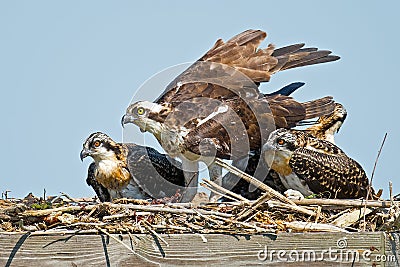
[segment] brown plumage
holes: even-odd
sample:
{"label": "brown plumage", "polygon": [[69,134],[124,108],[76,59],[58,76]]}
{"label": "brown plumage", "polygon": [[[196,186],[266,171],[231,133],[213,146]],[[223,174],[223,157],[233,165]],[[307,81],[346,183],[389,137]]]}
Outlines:
{"label": "brown plumage", "polygon": [[307,128],[306,131],[313,136],[317,138],[322,140],[326,140],[334,144],[334,134],[338,132],[347,116],[347,112],[343,105],[339,103],[335,103],[335,108],[332,114],[319,117],[317,123]]}
{"label": "brown plumage", "polygon": [[[320,51],[316,48],[303,48],[304,44],[297,44],[275,50],[273,44],[264,49],[258,48],[261,41],[266,37],[266,33],[259,30],[248,30],[225,42],[218,40],[212,48],[196,62],[169,84],[166,89],[154,103],[143,101],[132,104],[127,110],[124,120],[125,123],[133,122],[145,130],[152,132],[157,138],[168,153],[175,156],[187,150],[195,154],[211,155],[215,152],[219,158],[229,158],[246,155],[247,151],[259,148],[266,140],[270,132],[276,128],[288,128],[296,126],[300,121],[325,115],[331,113],[334,107],[332,98],[328,97],[303,103],[297,102],[291,97],[280,95],[271,96],[262,94],[258,89],[259,83],[269,81],[271,75],[279,71],[292,68],[337,60],[339,57],[330,55],[331,51]],[[162,141],[161,131],[172,131],[177,134],[185,132],[185,137],[176,139],[173,143]],[[206,121],[202,121],[225,104],[228,111],[218,113]],[[234,148],[231,141],[241,143],[248,144],[245,150],[243,146]],[[139,108],[144,108],[146,119],[136,113]],[[149,126],[153,122],[158,124]],[[178,150],[174,144],[179,145]],[[239,129],[239,124],[244,126]]]}
{"label": "brown plumage", "polygon": [[377,198],[361,165],[349,157],[339,148],[333,143],[313,137],[306,131],[279,129],[271,133],[271,134],[266,144],[264,145],[262,154],[264,160],[272,169],[278,173],[284,186],[288,189],[294,189],[306,196],[313,194],[322,194],[330,198],[364,198],[369,194],[370,198]]}
{"label": "brown plumage", "polygon": [[320,51],[316,48],[303,48],[304,44],[298,44],[276,49],[271,45],[264,49],[258,48],[262,40],[266,37],[266,33],[259,30],[248,30],[225,42],[219,39],[209,51],[170,83],[165,90],[153,103],[146,101],[140,101],[130,105],[122,119],[122,124],[133,123],[140,127],[142,131],[150,131],[169,155],[193,162],[201,160],[210,163],[215,156],[224,159],[239,159],[260,148],[267,139],[270,132],[277,128],[288,128],[296,126],[301,121],[329,114],[334,110],[334,102],[331,96],[303,103],[296,101],[291,97],[280,95],[267,95],[260,92],[258,88],[260,83],[269,81],[271,75],[279,71],[303,66],[338,60],[338,56],[332,56],[330,51]]}

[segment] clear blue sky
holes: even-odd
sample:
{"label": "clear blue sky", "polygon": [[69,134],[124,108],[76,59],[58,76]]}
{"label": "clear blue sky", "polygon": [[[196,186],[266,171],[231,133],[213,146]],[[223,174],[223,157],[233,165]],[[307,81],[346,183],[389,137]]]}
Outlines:
{"label": "clear blue sky", "polygon": [[[1,124],[0,139],[2,143],[0,182],[0,191],[11,190],[11,196],[22,197],[31,192],[41,196],[44,187],[50,195],[63,191],[75,197],[94,194],[85,182],[87,167],[90,160],[81,163],[79,156],[83,141],[92,131],[104,131],[119,142],[123,139],[120,119],[138,87],[151,76],[168,67],[181,63],[195,60],[211,47],[217,38],[227,39],[248,28],[261,29],[269,33],[265,45],[271,42],[279,46],[300,42],[330,50],[343,58],[339,62],[291,70],[276,74],[268,85],[261,86],[264,91],[272,91],[293,81],[304,81],[307,85],[293,95],[303,101],[331,94],[348,109],[349,116],[336,139],[339,146],[362,164],[369,176],[384,133],[388,131],[388,137],[376,171],[373,184],[377,188],[383,188],[387,197],[389,179],[393,181],[395,192],[400,192],[400,180],[397,175],[400,128],[397,115],[399,92],[397,79],[400,59],[399,47],[400,1],[243,1],[236,3],[232,1],[111,1],[91,1],[0,1],[0,104]],[[155,88],[147,100],[162,92],[163,88]]]}

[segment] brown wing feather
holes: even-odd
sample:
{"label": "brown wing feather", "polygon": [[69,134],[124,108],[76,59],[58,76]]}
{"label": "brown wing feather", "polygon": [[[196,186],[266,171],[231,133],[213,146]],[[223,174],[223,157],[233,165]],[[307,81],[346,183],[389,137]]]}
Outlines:
{"label": "brown wing feather", "polygon": [[[233,70],[245,75],[253,84],[250,85],[242,84],[242,88],[251,87],[254,94],[259,94],[256,84],[269,81],[271,75],[281,70],[339,60],[339,57],[330,55],[331,51],[320,51],[316,48],[303,48],[304,44],[296,44],[277,49],[271,44],[263,49],[258,47],[268,34],[259,30],[247,30],[233,37],[225,43],[220,38],[209,51],[196,62],[171,82],[163,93],[155,102],[160,104],[165,103],[170,103],[173,99],[176,104],[186,99],[182,96],[200,97],[198,96],[209,97],[204,92],[202,86],[197,86],[185,85],[189,83],[195,84],[203,82],[210,77],[219,77],[223,74],[230,78],[229,81],[237,83],[239,78],[230,77]],[[241,88],[237,84],[232,86],[229,82],[223,80],[223,86],[231,90],[236,87]],[[230,93],[226,88],[223,95],[228,97]],[[223,63],[225,67],[220,66],[216,68],[216,64],[210,63]],[[199,62],[207,62],[211,64],[199,64]],[[219,74],[217,76],[218,69],[222,69]],[[239,80],[239,84],[243,82]]]}
{"label": "brown wing feather", "polygon": [[289,164],[293,171],[299,178],[304,179],[312,191],[316,193],[324,193],[329,192],[331,198],[353,198],[366,197],[368,188],[370,188],[368,179],[362,167],[355,161],[347,156],[343,153],[335,154],[327,154],[303,148],[299,148],[294,153],[289,162]]}
{"label": "brown wing feather", "polygon": [[[296,126],[302,120],[328,114],[333,111],[334,107],[333,99],[329,97],[304,103],[300,103],[289,97],[280,95],[264,96],[258,89],[258,82],[269,81],[270,75],[278,71],[290,68],[324,58],[331,52],[319,51],[315,48],[303,48],[304,44],[298,44],[275,50],[273,44],[264,49],[257,48],[267,35],[259,30],[248,30],[225,42],[218,40],[212,48],[198,61],[192,65],[169,84],[163,94],[157,99],[155,103],[172,106],[173,112],[164,115],[170,119],[169,123],[180,126],[185,125],[191,131],[185,136],[188,149],[198,154],[200,142],[205,138],[217,147],[219,157],[226,158],[236,154],[235,148],[225,149],[234,145],[229,141],[229,136],[236,137],[242,135],[249,136],[250,149],[259,149],[261,144],[266,141],[269,133],[277,128],[288,128]],[[221,114],[197,127],[197,119],[202,120],[216,108],[215,103],[203,103],[199,105],[198,98],[217,100],[222,104],[226,104],[236,113],[231,116]],[[234,129],[239,124],[244,125],[244,133]],[[239,116],[239,121],[233,120],[234,115]],[[235,135],[229,134],[228,131],[237,133]],[[246,155],[239,152],[240,157]],[[156,121],[163,121],[161,117]]]}

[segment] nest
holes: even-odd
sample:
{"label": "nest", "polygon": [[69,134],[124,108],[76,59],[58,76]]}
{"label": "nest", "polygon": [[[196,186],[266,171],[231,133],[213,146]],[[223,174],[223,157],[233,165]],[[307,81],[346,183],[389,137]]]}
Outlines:
{"label": "nest", "polygon": [[169,234],[190,233],[208,234],[213,233],[238,234],[255,234],[289,232],[339,232],[362,231],[395,231],[400,229],[400,201],[379,201],[323,199],[307,199],[296,201],[291,204],[280,201],[266,193],[255,201],[244,200],[237,196],[237,201],[221,203],[168,203],[160,204],[143,200],[119,199],[112,203],[99,203],[96,198],[73,199],[64,194],[57,197],[46,198],[46,200],[29,195],[23,199],[0,200],[0,231],[11,232],[45,232],[49,233],[71,231],[86,233],[90,232],[115,233],[148,233],[156,235],[163,233]]}
{"label": "nest", "polygon": [[199,193],[191,203],[171,203],[180,198],[176,196],[159,201],[151,201],[128,199],[119,199],[112,203],[99,203],[96,198],[74,199],[65,194],[55,197],[45,198],[38,198],[30,194],[23,199],[0,200],[0,231],[13,232],[59,232],[72,231],[85,233],[89,232],[116,233],[149,233],[155,235],[160,233],[171,234],[191,233],[206,234],[218,233],[231,234],[255,234],[289,232],[319,232],[396,231],[400,230],[400,205],[399,196],[392,197],[388,201],[374,200],[306,199],[293,201],[251,176],[222,161],[217,161],[218,164],[265,192],[257,200],[251,201],[211,181],[203,179],[202,187],[233,201],[221,203],[206,203],[207,196],[201,202],[201,195],[206,193]]}

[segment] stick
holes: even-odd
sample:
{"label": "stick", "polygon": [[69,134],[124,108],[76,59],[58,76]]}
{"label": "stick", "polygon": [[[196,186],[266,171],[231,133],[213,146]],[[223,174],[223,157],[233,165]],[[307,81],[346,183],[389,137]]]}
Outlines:
{"label": "stick", "polygon": [[[113,208],[128,209],[144,211],[155,212],[161,212],[181,214],[197,214],[196,212],[190,209],[184,208],[173,208],[154,206],[149,205],[149,206],[138,205],[128,204],[123,204],[103,203],[103,205]],[[37,217],[46,216],[54,212],[62,212],[85,211],[91,211],[97,205],[88,205],[83,207],[77,206],[72,206],[41,210],[29,210],[22,213],[23,216],[30,216]],[[202,214],[209,215],[216,215],[228,218],[232,216],[231,214],[222,213],[220,212],[203,210],[199,210]]]}
{"label": "stick", "polygon": [[238,214],[237,220],[240,220],[245,218],[248,216],[259,207],[266,202],[267,202],[269,206],[276,206],[287,209],[306,214],[310,216],[314,216],[317,214],[316,213],[310,210],[306,209],[302,207],[298,207],[298,206],[269,200],[271,196],[272,195],[266,194],[264,194],[255,201],[249,206],[247,210],[244,210]]}
{"label": "stick", "polygon": [[287,203],[295,206],[296,204],[292,201],[262,182],[244,172],[233,166],[228,164],[221,160],[217,158],[216,157],[215,162],[216,164],[226,169],[230,172],[243,179],[259,188],[263,190],[268,194],[276,198],[285,203]]}
{"label": "stick", "polygon": [[[356,207],[365,207],[388,208],[391,206],[391,202],[389,201],[370,200],[367,204],[363,198],[363,200],[355,199],[304,199],[302,200],[294,200],[294,201],[297,205],[306,206],[314,205],[318,205],[322,206],[322,208],[330,206],[333,206],[341,208]],[[399,203],[400,205],[400,201],[394,201],[394,203]]]}
{"label": "stick", "polygon": [[304,222],[298,221],[294,221],[292,222],[284,222],[283,224],[288,228],[292,229],[296,231],[303,231],[332,232],[342,232],[347,233],[349,232],[343,229],[329,224],[318,223]]}
{"label": "stick", "polygon": [[232,197],[226,195],[218,191],[205,183],[200,182],[200,186],[202,186],[206,189],[221,197],[225,197],[230,199],[231,200],[237,201],[237,199],[235,199]]}
{"label": "stick", "polygon": [[228,223],[233,224],[237,224],[243,226],[247,228],[250,228],[256,230],[258,232],[274,232],[270,229],[264,228],[256,226],[246,222],[239,221],[235,219],[218,218]]}
{"label": "stick", "polygon": [[220,191],[226,195],[228,195],[234,198],[235,201],[242,201],[246,203],[249,203],[249,200],[240,195],[233,192],[209,180],[203,179],[203,182],[216,189]]}
{"label": "stick", "polygon": [[[370,180],[370,187],[372,187],[372,183],[377,164],[378,161],[384,144],[387,136],[387,133],[385,133],[384,137],[377,155],[374,165]],[[365,213],[366,209],[366,205],[368,201],[370,191],[372,190],[371,189],[367,190],[366,202],[365,202],[363,218],[365,223],[365,218],[366,214]],[[366,225],[364,222],[364,229],[362,230],[366,231]]]}
{"label": "stick", "polygon": [[[369,214],[374,210],[362,208],[360,209],[356,209],[350,212],[346,213],[335,219],[332,223],[334,225],[341,227],[347,227],[352,225],[358,221],[360,218],[361,220],[361,214],[365,214],[367,215]],[[365,222],[364,220],[364,224],[365,226]]]}
{"label": "stick", "polygon": [[389,194],[390,198],[389,198],[391,203],[393,203],[394,199],[393,198],[393,185],[391,181],[389,181]]}

